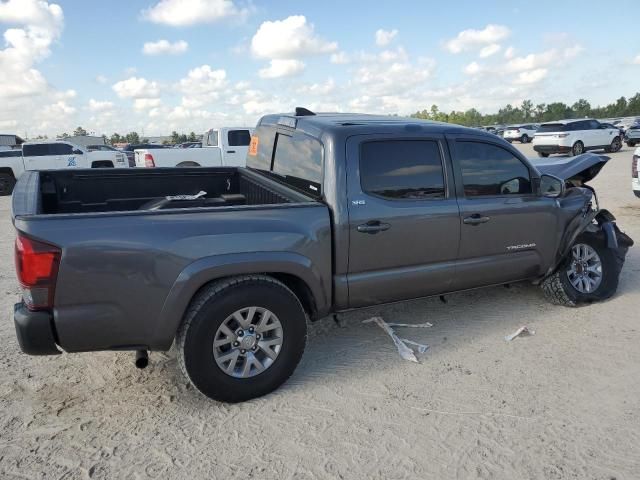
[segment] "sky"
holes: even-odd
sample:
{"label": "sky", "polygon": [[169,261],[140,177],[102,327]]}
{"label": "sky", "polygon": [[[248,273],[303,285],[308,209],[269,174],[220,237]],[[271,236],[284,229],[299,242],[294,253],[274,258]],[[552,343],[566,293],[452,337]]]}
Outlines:
{"label": "sky", "polygon": [[640,90],[640,41],[637,34],[637,0],[611,2],[595,1],[475,2],[384,1],[148,0],[57,0],[0,0],[0,132],[28,136],[62,134],[80,126],[97,134],[137,132],[146,136],[168,134],[173,130],[199,133],[218,126],[254,126],[262,114],[291,111],[298,105],[317,111],[360,112],[407,115],[435,104],[445,111],[475,108],[488,114],[509,103],[516,105],[529,98],[536,104],[560,101],[570,104],[583,97],[595,105],[610,103],[621,96],[631,96]]}

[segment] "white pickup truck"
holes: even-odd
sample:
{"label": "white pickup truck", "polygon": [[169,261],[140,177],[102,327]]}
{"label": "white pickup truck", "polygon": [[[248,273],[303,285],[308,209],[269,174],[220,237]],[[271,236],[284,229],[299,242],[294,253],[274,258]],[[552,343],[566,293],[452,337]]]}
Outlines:
{"label": "white pickup truck", "polygon": [[129,167],[125,154],[117,151],[90,151],[83,147],[64,141],[53,140],[49,141],[29,142],[23,143],[21,149],[0,152],[0,196],[11,194],[16,181],[26,170],[48,170],[72,168],[100,168]]}
{"label": "white pickup truck", "polygon": [[189,148],[155,149],[151,150],[143,149],[135,150],[135,159],[136,167],[144,167],[148,168],[159,167],[238,166],[245,166],[247,153],[251,139],[253,128],[244,127],[210,129],[203,134],[202,148]]}

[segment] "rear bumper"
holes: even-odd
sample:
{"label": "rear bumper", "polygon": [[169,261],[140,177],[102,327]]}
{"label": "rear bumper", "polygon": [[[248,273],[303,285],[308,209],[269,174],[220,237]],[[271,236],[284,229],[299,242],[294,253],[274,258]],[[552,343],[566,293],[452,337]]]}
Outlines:
{"label": "rear bumper", "polygon": [[632,189],[634,193],[637,197],[640,197],[640,179],[638,178],[633,178],[632,181]]}
{"label": "rear bumper", "polygon": [[552,154],[555,153],[567,153],[571,151],[571,147],[567,146],[555,145],[534,145],[533,148],[536,152]]}
{"label": "rear bumper", "polygon": [[51,313],[42,311],[38,311],[34,312],[27,309],[24,303],[19,303],[14,305],[14,324],[18,341],[22,351],[27,354],[32,355],[54,355],[62,353],[56,346],[55,338],[53,328],[53,319]]}

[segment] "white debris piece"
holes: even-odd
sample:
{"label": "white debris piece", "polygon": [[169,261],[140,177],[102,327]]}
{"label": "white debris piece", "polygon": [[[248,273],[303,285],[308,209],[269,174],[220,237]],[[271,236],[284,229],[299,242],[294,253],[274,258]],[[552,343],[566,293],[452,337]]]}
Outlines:
{"label": "white debris piece", "polygon": [[170,201],[177,200],[195,200],[206,195],[208,193],[204,191],[200,191],[198,194],[194,195],[182,195],[166,196],[166,200]]}
{"label": "white debris piece", "polygon": [[387,322],[387,326],[388,325],[392,327],[397,327],[418,328],[429,328],[434,326],[431,323],[427,322],[419,324],[415,324],[395,323],[391,323]]}
{"label": "white debris piece", "polygon": [[399,338],[396,334],[391,326],[404,327],[431,327],[432,325],[428,323],[420,324],[399,324],[387,323],[380,317],[373,317],[362,322],[363,323],[375,323],[379,326],[390,336],[397,348],[400,355],[403,359],[417,363],[419,363],[414,352],[407,344],[414,345],[416,346],[419,353],[425,353],[429,347],[426,345],[409,340]]}
{"label": "white debris piece", "polygon": [[517,337],[522,336],[535,335],[535,331],[531,330],[526,326],[523,326],[510,335],[505,336],[505,340],[507,341],[511,341]]}

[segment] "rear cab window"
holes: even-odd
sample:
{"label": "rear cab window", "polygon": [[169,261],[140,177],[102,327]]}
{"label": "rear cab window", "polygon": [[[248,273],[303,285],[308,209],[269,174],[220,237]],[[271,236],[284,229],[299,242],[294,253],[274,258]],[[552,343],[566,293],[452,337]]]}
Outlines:
{"label": "rear cab window", "polygon": [[286,131],[270,126],[260,126],[256,129],[252,141],[258,146],[254,151],[251,147],[247,158],[247,167],[262,172],[275,180],[316,199],[322,196],[323,167],[324,149],[322,143],[317,139],[296,130]]}
{"label": "rear cab window", "polygon": [[249,130],[244,129],[242,130],[229,130],[227,135],[228,145],[231,146],[248,146],[251,140],[251,136]]}
{"label": "rear cab window", "polygon": [[50,153],[50,144],[27,144],[23,145],[23,154],[25,157],[29,157],[44,156],[53,155],[53,153]]}
{"label": "rear cab window", "polygon": [[383,140],[363,142],[360,148],[359,164],[361,188],[367,194],[390,200],[417,200],[446,198],[445,182],[442,158],[438,142],[431,140]]}

